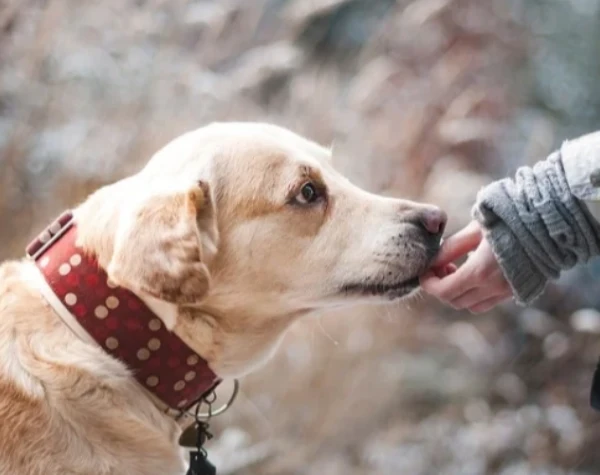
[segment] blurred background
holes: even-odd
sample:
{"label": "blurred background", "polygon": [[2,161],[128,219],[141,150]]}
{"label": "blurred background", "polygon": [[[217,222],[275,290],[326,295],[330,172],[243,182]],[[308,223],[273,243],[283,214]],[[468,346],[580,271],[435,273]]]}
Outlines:
{"label": "blurred background", "polygon": [[[371,191],[439,203],[450,213],[450,232],[466,224],[477,189],[488,182],[545,157],[564,140],[600,128],[600,0],[87,0],[0,0],[0,258],[20,257],[27,240],[64,208],[76,204],[94,189],[138,170],[156,150],[183,132],[217,120],[261,120],[286,126],[325,145],[334,144],[336,166],[355,183]],[[242,382],[243,393],[232,410],[215,422],[210,454],[222,474],[442,475],[600,474],[600,417],[588,407],[591,378],[600,354],[600,264],[593,263],[553,284],[534,308],[522,309],[509,304],[481,317],[448,310],[425,297],[390,306],[358,308],[303,322],[290,331],[272,363]]]}

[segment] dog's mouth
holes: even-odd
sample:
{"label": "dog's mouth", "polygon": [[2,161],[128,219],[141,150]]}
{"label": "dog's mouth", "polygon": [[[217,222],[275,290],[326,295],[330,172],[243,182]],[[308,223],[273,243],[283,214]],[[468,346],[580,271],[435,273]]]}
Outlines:
{"label": "dog's mouth", "polygon": [[401,298],[409,294],[419,287],[420,284],[418,275],[415,277],[395,283],[376,283],[372,284],[362,283],[347,284],[342,288],[342,292],[349,296],[376,296],[388,298],[392,300]]}
{"label": "dog's mouth", "polygon": [[441,244],[441,240],[437,240],[433,243],[430,243],[424,248],[425,254],[422,264],[415,269],[412,277],[395,282],[373,282],[368,280],[346,284],[341,289],[341,293],[349,297],[367,297],[371,296],[393,300],[407,296],[420,287],[420,276],[429,269],[431,263],[439,251]]}

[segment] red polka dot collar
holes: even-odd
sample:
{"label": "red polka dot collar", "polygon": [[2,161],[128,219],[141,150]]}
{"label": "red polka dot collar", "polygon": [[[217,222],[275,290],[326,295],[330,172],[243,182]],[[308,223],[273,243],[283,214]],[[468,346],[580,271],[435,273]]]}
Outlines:
{"label": "red polka dot collar", "polygon": [[85,331],[84,336],[90,337],[108,353],[126,364],[138,382],[167,406],[178,411],[187,410],[219,384],[220,380],[208,366],[207,362],[190,348],[177,336],[166,328],[161,320],[133,293],[110,282],[104,270],[100,268],[95,258],[85,254],[76,245],[76,229],[71,212],[65,212],[27,246],[27,255],[33,259],[43,275],[51,291],[46,297],[53,308],[65,321],[70,318]]}

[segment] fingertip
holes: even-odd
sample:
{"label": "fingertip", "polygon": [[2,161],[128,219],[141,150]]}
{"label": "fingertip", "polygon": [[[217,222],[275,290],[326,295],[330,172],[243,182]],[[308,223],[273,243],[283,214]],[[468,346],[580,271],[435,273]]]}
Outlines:
{"label": "fingertip", "polygon": [[449,276],[455,272],[458,268],[455,264],[451,263],[446,265],[439,269],[436,273],[440,278],[444,278]]}
{"label": "fingertip", "polygon": [[424,290],[428,292],[430,291],[433,284],[439,279],[436,275],[433,270],[429,270],[422,274],[419,278],[420,284],[423,289]]}

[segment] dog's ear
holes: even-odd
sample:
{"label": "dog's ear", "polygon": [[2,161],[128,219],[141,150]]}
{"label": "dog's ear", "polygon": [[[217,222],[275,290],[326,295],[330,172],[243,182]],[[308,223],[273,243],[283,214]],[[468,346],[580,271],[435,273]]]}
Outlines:
{"label": "dog's ear", "polygon": [[113,254],[107,269],[109,278],[117,284],[135,291],[139,291],[161,300],[177,304],[187,304],[199,301],[208,291],[210,284],[210,276],[207,264],[216,253],[218,242],[218,233],[216,223],[216,215],[208,185],[202,181],[185,190],[150,196],[134,208],[131,213],[124,213],[116,233]]}

